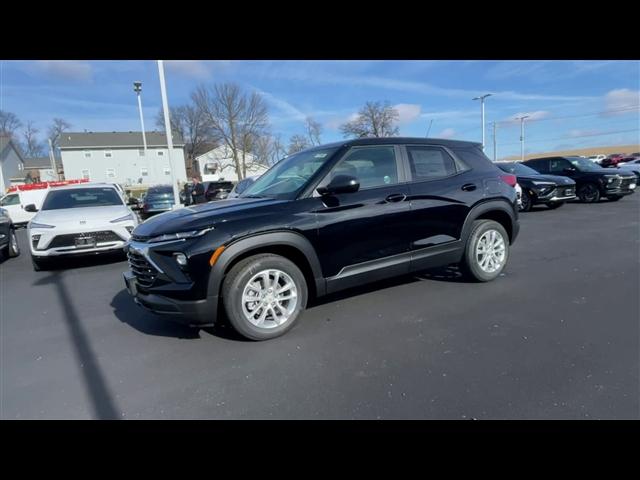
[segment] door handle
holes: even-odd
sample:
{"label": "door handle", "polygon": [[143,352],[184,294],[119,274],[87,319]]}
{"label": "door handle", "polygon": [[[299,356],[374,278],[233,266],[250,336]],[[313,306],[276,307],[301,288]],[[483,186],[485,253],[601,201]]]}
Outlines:
{"label": "door handle", "polygon": [[476,185],[472,183],[469,183],[464,185],[460,188],[464,191],[471,191],[476,190],[477,186]]}
{"label": "door handle", "polygon": [[400,202],[405,200],[407,195],[403,194],[391,194],[385,198],[385,202],[391,203],[392,202]]}

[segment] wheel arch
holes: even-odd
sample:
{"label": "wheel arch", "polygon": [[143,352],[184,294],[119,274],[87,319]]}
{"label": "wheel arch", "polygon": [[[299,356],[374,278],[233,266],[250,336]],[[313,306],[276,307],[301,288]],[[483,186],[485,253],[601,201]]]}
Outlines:
{"label": "wheel arch", "polygon": [[517,221],[517,214],[515,214],[513,206],[507,200],[496,200],[483,202],[474,206],[468,214],[464,223],[461,237],[465,243],[470,235],[472,227],[474,221],[482,219],[486,219],[493,220],[499,223],[504,227],[508,234],[510,243],[513,243],[518,233]]}

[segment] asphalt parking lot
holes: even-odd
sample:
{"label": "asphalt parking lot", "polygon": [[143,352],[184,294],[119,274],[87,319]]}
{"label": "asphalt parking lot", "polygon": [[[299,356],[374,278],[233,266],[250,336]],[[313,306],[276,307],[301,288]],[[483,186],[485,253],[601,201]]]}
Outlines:
{"label": "asphalt parking lot", "polygon": [[376,284],[334,296],[308,310],[299,325],[283,337],[263,343],[246,342],[225,327],[197,331],[166,321],[136,307],[124,289],[121,272],[128,268],[122,258],[69,262],[56,271],[33,272],[24,229],[18,233],[23,255],[0,264],[1,368],[1,418],[6,419],[152,419],[640,419],[640,311],[640,193],[614,203],[570,204],[552,212],[543,206],[521,216],[521,232],[504,275],[493,283],[475,284],[462,282],[451,269]]}

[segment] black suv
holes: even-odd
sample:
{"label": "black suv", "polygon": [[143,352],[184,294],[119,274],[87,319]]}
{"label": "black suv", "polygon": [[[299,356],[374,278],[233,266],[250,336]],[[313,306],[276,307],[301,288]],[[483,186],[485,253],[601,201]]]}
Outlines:
{"label": "black suv", "polygon": [[281,335],[293,326],[309,299],[365,283],[443,265],[460,264],[461,270],[476,281],[490,281],[499,276],[508,261],[510,246],[519,231],[514,175],[504,173],[488,160],[478,143],[443,140],[404,138],[370,138],[339,142],[305,150],[281,160],[236,198],[181,209],[150,219],[137,227],[127,248],[131,271],[124,274],[126,286],[139,305],[196,327],[214,324],[221,304],[234,328],[248,339],[261,340]]}
{"label": "black suv", "polygon": [[602,196],[612,201],[616,201],[627,195],[632,194],[636,186],[636,176],[631,172],[627,173],[603,168],[585,157],[554,157],[530,159],[522,163],[541,173],[568,176],[576,182],[577,196],[583,203],[591,203],[598,202]]}
{"label": "black suv", "polygon": [[14,225],[6,209],[0,208],[0,260],[4,260],[5,258],[18,256],[20,252]]}
{"label": "black suv", "polygon": [[552,209],[562,206],[565,202],[576,198],[575,187],[575,182],[568,177],[551,175],[543,175],[535,170],[520,163],[514,162],[507,162],[496,164],[500,169],[506,172],[516,175],[518,183],[522,187],[521,208],[522,211],[530,211],[533,205],[539,204],[543,204]]}

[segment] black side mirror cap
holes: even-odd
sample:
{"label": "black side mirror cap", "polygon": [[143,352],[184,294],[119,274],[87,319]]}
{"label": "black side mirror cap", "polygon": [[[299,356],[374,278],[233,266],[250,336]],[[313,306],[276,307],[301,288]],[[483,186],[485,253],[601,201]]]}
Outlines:
{"label": "black side mirror cap", "polygon": [[29,204],[24,207],[24,209],[25,211],[33,213],[37,212],[38,210],[35,205],[36,204]]}
{"label": "black side mirror cap", "polygon": [[319,187],[315,190],[321,195],[327,195],[347,193],[353,193],[359,191],[360,184],[357,178],[349,175],[338,175],[333,178],[329,184],[324,187]]}

